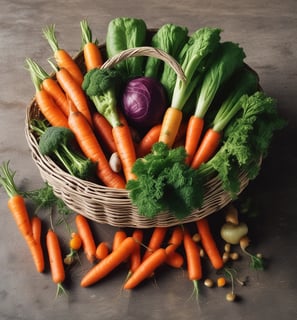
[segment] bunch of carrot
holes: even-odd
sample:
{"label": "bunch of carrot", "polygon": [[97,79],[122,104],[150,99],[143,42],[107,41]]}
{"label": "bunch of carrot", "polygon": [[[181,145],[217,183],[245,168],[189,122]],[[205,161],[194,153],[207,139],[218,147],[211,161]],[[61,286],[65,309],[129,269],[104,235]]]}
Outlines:
{"label": "bunch of carrot", "polygon": [[[126,181],[124,177],[111,169],[108,159],[109,154],[105,151],[106,143],[113,144],[109,140],[111,136],[101,141],[98,136],[103,132],[108,134],[110,131],[109,125],[105,119],[101,120],[100,125],[98,120],[100,117],[98,112],[94,111],[86,95],[81,86],[84,78],[83,72],[75,61],[66,50],[59,47],[55,34],[55,25],[44,28],[43,33],[54,53],[54,57],[57,65],[49,61],[55,72],[55,79],[49,76],[41,66],[31,59],[26,59],[27,66],[30,72],[32,80],[36,90],[35,96],[37,104],[49,124],[53,126],[61,126],[70,128],[74,134],[78,145],[85,156],[95,163],[97,163],[97,168],[96,172],[99,179],[104,185],[113,188],[125,188]],[[93,68],[99,68],[102,64],[102,56],[99,47],[92,41],[90,30],[86,21],[81,22],[83,45],[83,50],[85,61],[85,66],[87,71]],[[120,144],[114,148],[119,148],[123,148]],[[102,128],[102,121],[104,124]]]}
{"label": "bunch of carrot", "polygon": [[[164,227],[154,227],[147,244],[143,243],[143,230],[136,228],[130,236],[124,230],[120,230],[115,233],[112,247],[110,250],[104,249],[105,255],[101,255],[98,262],[84,275],[81,281],[81,287],[89,287],[107,276],[122,263],[128,263],[129,272],[123,286],[124,289],[133,289],[141,283],[152,276],[161,266],[166,264],[172,267],[179,268],[186,267],[188,273],[188,277],[194,284],[196,289],[198,282],[203,276],[200,252],[200,246],[196,243],[187,226],[177,226],[172,228]],[[210,229],[207,219],[204,218],[196,223],[197,232],[199,232],[201,239],[201,246],[208,256],[211,263],[216,270],[223,268],[224,264],[221,256]],[[93,254],[97,251],[93,245]],[[97,250],[100,248],[103,242],[98,245]],[[177,250],[181,248],[180,252]]]}

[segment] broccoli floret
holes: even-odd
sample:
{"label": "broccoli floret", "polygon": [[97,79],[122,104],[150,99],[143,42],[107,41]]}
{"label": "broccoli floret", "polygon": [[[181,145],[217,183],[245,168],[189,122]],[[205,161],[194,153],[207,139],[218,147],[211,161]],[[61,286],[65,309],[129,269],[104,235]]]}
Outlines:
{"label": "broccoli floret", "polygon": [[113,69],[102,69],[96,68],[89,71],[85,74],[84,79],[82,86],[83,89],[93,102],[98,112],[104,116],[110,123],[114,127],[120,125],[119,117],[116,109],[117,107],[117,92],[119,92],[122,83],[122,79],[120,74],[117,70]]}
{"label": "broccoli floret", "polygon": [[79,153],[71,149],[70,144],[74,137],[73,132],[69,129],[65,127],[44,127],[44,124],[40,122],[38,127],[35,130],[40,134],[41,134],[39,142],[39,149],[42,155],[53,156],[54,154],[68,172],[72,175],[80,178],[85,179],[91,176],[95,169],[96,165],[89,159],[85,157]]}

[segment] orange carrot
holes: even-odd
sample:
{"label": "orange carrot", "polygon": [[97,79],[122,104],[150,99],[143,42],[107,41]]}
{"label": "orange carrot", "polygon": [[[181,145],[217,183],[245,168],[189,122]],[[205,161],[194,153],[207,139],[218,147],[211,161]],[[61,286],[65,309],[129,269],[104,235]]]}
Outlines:
{"label": "orange carrot", "polygon": [[135,229],[132,235],[132,236],[135,240],[137,244],[137,248],[133,252],[130,257],[130,273],[133,273],[138,268],[141,263],[141,244],[143,240],[143,230],[139,229]]}
{"label": "orange carrot", "polygon": [[94,68],[99,68],[103,64],[103,60],[100,49],[99,48],[96,43],[92,42],[92,32],[86,20],[82,20],[80,23],[82,35],[83,53],[87,72],[88,71]]}
{"label": "orange carrot", "polygon": [[187,229],[185,229],[184,234],[184,238],[183,242],[187,260],[187,264],[188,278],[191,280],[196,281],[201,279],[202,277],[202,271],[200,254],[200,250],[197,244],[194,242],[192,237]]}
{"label": "orange carrot", "polygon": [[46,246],[47,248],[50,265],[51,274],[52,278],[52,281],[57,284],[57,295],[65,291],[62,285],[62,284],[65,279],[65,272],[61,250],[59,240],[56,234],[53,230],[49,229],[46,235]]}
{"label": "orange carrot", "polygon": [[168,107],[170,108],[167,108],[163,118],[161,132],[160,131],[159,141],[164,143],[168,145],[170,147],[172,147],[175,141],[180,125],[182,121],[183,114],[181,110],[173,107]]}
{"label": "orange carrot", "polygon": [[31,72],[34,73],[34,76],[39,79],[41,88],[42,88],[52,97],[54,101],[57,105],[63,112],[67,117],[69,113],[69,109],[67,99],[65,94],[60,86],[55,79],[54,79],[39,65],[34,61],[33,60],[28,58],[26,61]]}
{"label": "orange carrot", "polygon": [[37,271],[41,273],[42,272],[44,271],[45,264],[44,260],[44,256],[42,247],[40,241],[36,241],[33,236],[26,236],[25,239],[27,244],[29,248]]}
{"label": "orange carrot", "polygon": [[[165,263],[174,268],[181,268],[183,266],[184,262],[184,257],[179,253],[175,251],[174,251],[167,255],[166,261],[167,262]],[[167,253],[167,248],[165,249]]]}
{"label": "orange carrot", "polygon": [[[71,76],[67,69],[63,68],[56,70],[56,77],[58,82],[64,91],[65,93],[70,99],[79,111],[83,114],[90,124],[91,126],[92,124],[92,119],[91,112],[89,106],[88,101],[85,94],[80,85],[77,84]],[[69,112],[70,114],[70,109]]]}
{"label": "orange carrot", "polygon": [[167,227],[155,227],[150,238],[150,240],[146,250],[143,257],[143,260],[147,259],[153,252],[161,247],[162,243],[164,240],[166,233],[168,229]]}
{"label": "orange carrot", "polygon": [[116,250],[113,251],[106,257],[97,264],[90,270],[86,274],[81,281],[81,287],[87,287],[97,282],[106,276],[124,261],[129,257],[136,248],[137,244],[135,240],[131,237],[126,237]]}
{"label": "orange carrot", "polygon": [[44,89],[43,89],[41,85],[42,83],[41,79],[37,76],[31,59],[26,60],[28,68],[30,73],[33,84],[35,88],[35,98],[38,106],[41,112],[44,116],[49,122],[53,126],[57,126],[68,127],[67,119],[65,115],[58,105],[55,102],[51,95]]}
{"label": "orange carrot", "polygon": [[[159,138],[161,132],[162,124],[158,124],[152,127],[151,127],[149,131],[145,134],[139,143],[136,148],[137,153],[137,157],[143,157],[150,152],[154,143],[158,142]],[[177,132],[175,141],[177,142],[181,140],[185,134],[186,129],[186,125],[185,122],[182,122],[179,127],[178,132]]]}
{"label": "orange carrot", "polygon": [[[15,172],[12,172],[9,167],[9,162],[4,162],[0,168],[0,183],[6,191],[9,197],[8,202],[8,207],[20,232],[24,238],[31,253],[36,268],[38,272],[44,272],[44,257],[43,252],[40,241],[36,241],[33,234],[30,220],[28,211],[23,197],[17,189],[15,184],[14,179]],[[37,232],[35,234],[36,238],[38,237]],[[34,227],[35,232],[36,230],[34,225]]]}
{"label": "orange carrot", "polygon": [[199,117],[194,116],[193,114],[189,119],[187,128],[185,144],[185,149],[187,154],[186,163],[190,164],[195,153],[197,149],[200,139],[204,125],[204,119]]}
{"label": "orange carrot", "polygon": [[221,132],[219,132],[212,129],[214,128],[209,128],[206,132],[196,152],[193,157],[191,164],[191,167],[195,169],[199,168],[199,166],[203,163],[207,162],[215,153],[220,143],[221,139]]}
{"label": "orange carrot", "polygon": [[182,243],[183,237],[183,230],[181,226],[175,226],[173,229],[172,233],[168,241],[168,244],[172,244],[173,245],[178,246]]}
{"label": "orange carrot", "polygon": [[131,289],[135,288],[138,284],[152,275],[156,269],[157,268],[165,262],[167,257],[166,250],[163,248],[158,248],[157,250],[153,252],[150,256],[145,259],[124,284],[124,289]]}
{"label": "orange carrot", "polygon": [[31,220],[31,225],[33,237],[35,241],[40,243],[41,237],[42,226],[42,222],[40,218],[38,216],[34,216]]}
{"label": "orange carrot", "polygon": [[125,188],[125,182],[123,178],[118,174],[112,171],[110,167],[109,163],[100,145],[92,128],[89,123],[83,115],[72,106],[72,110],[70,112],[68,120],[69,126],[72,131],[73,132],[80,147],[85,156],[90,159],[97,164],[97,169],[96,171],[97,175],[106,186],[116,188]]}
{"label": "orange carrot", "polygon": [[63,112],[57,105],[52,98],[48,93],[48,92],[43,89],[39,89],[41,90],[37,91],[35,96],[37,104],[45,118],[47,119],[52,126],[55,126],[68,127],[67,119]]}
{"label": "orange carrot", "polygon": [[103,148],[110,154],[111,154],[117,151],[116,147],[112,133],[112,127],[105,117],[100,114],[99,112],[94,112],[92,116],[93,120],[94,130],[98,137],[98,139]]}
{"label": "orange carrot", "polygon": [[97,247],[96,250],[96,258],[100,260],[101,260],[108,256],[109,252],[109,248],[107,242],[100,242]]}
{"label": "orange carrot", "polygon": [[84,252],[88,261],[92,263],[95,261],[96,257],[96,247],[93,235],[87,219],[83,216],[81,214],[77,214],[75,218],[75,221],[78,233],[82,241]]}
{"label": "orange carrot", "polygon": [[203,248],[208,256],[212,264],[215,269],[220,269],[222,268],[224,264],[221,256],[219,252],[218,248],[212,235],[211,232],[207,218],[203,218],[196,221],[196,225],[201,238],[201,241]]}
{"label": "orange carrot", "polygon": [[175,226],[169,239],[167,247],[165,248],[167,256],[166,261],[167,264],[171,266],[176,268],[180,268],[182,266],[183,262],[184,261],[183,256],[176,252],[176,250],[181,244],[183,240],[183,229],[179,226]]}
{"label": "orange carrot", "polygon": [[47,40],[52,50],[53,50],[55,59],[59,68],[62,69],[66,69],[79,86],[81,86],[84,77],[78,65],[75,61],[66,50],[59,48],[58,42],[55,33],[55,25],[51,25],[46,27],[43,29],[43,34],[44,36]]}
{"label": "orange carrot", "polygon": [[112,251],[116,250],[123,241],[127,236],[128,235],[124,232],[126,231],[121,230],[117,230],[114,235],[112,249]]}
{"label": "orange carrot", "polygon": [[158,142],[158,141],[160,134],[162,125],[161,124],[157,124],[151,128],[150,129],[144,136],[139,143],[136,148],[136,151],[137,157],[143,157],[146,155],[151,152],[152,147],[154,143]]}
{"label": "orange carrot", "polygon": [[115,143],[118,154],[121,161],[124,174],[126,181],[130,180],[134,180],[136,177],[134,173],[132,173],[132,168],[136,160],[136,153],[135,148],[130,129],[128,125],[121,125],[112,127],[112,133]]}

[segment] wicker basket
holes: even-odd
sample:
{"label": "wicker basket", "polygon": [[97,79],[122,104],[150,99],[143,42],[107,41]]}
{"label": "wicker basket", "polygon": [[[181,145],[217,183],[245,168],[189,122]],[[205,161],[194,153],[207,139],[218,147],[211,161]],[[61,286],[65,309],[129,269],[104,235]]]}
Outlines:
{"label": "wicker basket", "polygon": [[[118,227],[129,227],[148,228],[158,226],[165,226],[169,227],[182,223],[188,223],[209,215],[217,211],[227,205],[231,200],[230,195],[223,190],[221,183],[218,177],[214,177],[209,180],[205,187],[204,201],[202,208],[195,210],[183,220],[176,219],[173,215],[168,212],[159,213],[154,219],[147,218],[139,214],[137,208],[132,204],[127,190],[120,190],[107,187],[91,182],[79,179],[67,173],[63,170],[48,156],[44,156],[39,152],[38,143],[36,138],[30,129],[30,123],[32,119],[44,119],[34,98],[27,108],[25,128],[25,133],[27,141],[31,151],[32,157],[40,172],[42,179],[52,186],[56,195],[63,200],[68,207],[73,210],[96,222]],[[126,50],[110,59],[105,62],[102,68],[109,68],[121,61],[130,57],[141,56],[152,56],[161,59],[170,65],[180,78],[185,78],[182,70],[178,64],[174,59],[164,52],[150,47],[140,47]],[[240,184],[240,192],[246,187],[249,181],[244,172],[239,176]],[[77,63],[84,72],[84,64],[82,52],[76,58]],[[106,47],[102,46],[103,55]]]}

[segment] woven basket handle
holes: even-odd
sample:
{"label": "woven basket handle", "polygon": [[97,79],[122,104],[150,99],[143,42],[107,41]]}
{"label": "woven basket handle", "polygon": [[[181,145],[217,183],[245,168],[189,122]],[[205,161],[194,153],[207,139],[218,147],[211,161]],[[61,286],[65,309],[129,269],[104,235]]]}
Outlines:
{"label": "woven basket handle", "polygon": [[143,56],[147,56],[157,58],[164,61],[165,62],[174,70],[177,75],[182,81],[186,80],[184,73],[181,67],[177,61],[171,56],[163,50],[147,46],[142,46],[144,47],[140,47],[132,48],[124,50],[118,54],[108,59],[101,67],[102,68],[110,68],[112,67],[123,60],[132,57]]}

